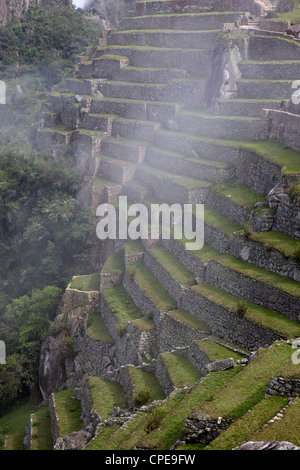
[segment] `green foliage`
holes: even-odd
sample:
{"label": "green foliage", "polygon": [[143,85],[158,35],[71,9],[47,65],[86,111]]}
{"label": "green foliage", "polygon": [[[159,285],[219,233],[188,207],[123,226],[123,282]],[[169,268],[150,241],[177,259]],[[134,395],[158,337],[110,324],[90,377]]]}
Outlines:
{"label": "green foliage", "polygon": [[151,398],[152,392],[151,394],[151,389],[147,387],[143,387],[145,388],[141,388],[135,393],[134,394],[133,401],[134,399],[134,405],[138,407],[145,405],[149,400]]}
{"label": "green foliage", "polygon": [[246,303],[242,301],[239,301],[237,308],[237,314],[238,316],[243,317],[245,316],[247,312],[247,308],[248,308]]}
{"label": "green foliage", "polygon": [[64,287],[74,272],[74,264],[77,270],[88,272],[89,268],[88,258],[91,245],[90,233],[92,228],[90,212],[80,210],[74,196],[79,179],[74,169],[50,158],[43,158],[38,155],[25,156],[12,151],[2,152],[0,163],[1,182],[0,187],[0,235],[2,242],[0,246],[0,256],[3,261],[0,267],[0,278],[7,280],[8,286],[7,293],[12,297],[17,297],[35,288],[42,288],[46,285],[52,284]]}
{"label": "green foliage", "polygon": [[145,427],[145,431],[148,433],[154,430],[159,428],[162,421],[166,416],[167,412],[162,408],[158,407],[153,410],[149,416]]}
{"label": "green foliage", "polygon": [[276,11],[276,12],[281,13],[292,11],[295,7],[295,0],[279,0],[277,4]]}
{"label": "green foliage", "polygon": [[19,399],[26,395],[29,391],[34,390],[37,385],[38,377],[39,356],[41,343],[47,332],[50,320],[53,319],[57,306],[62,294],[62,290],[56,287],[48,286],[41,290],[33,290],[30,294],[14,300],[7,307],[4,314],[0,319],[0,336],[6,343],[8,356],[6,365],[0,367],[0,415]]}
{"label": "green foliage", "polygon": [[19,18],[15,18],[11,23],[0,31],[0,61],[3,67],[13,64],[17,61],[19,65],[26,64],[38,64],[39,68],[49,83],[58,82],[61,76],[62,66],[68,62],[70,66],[75,55],[81,52],[83,48],[94,42],[95,37],[100,36],[100,23],[86,20],[82,11],[73,8],[58,0],[49,0],[38,6],[29,8],[27,14]]}

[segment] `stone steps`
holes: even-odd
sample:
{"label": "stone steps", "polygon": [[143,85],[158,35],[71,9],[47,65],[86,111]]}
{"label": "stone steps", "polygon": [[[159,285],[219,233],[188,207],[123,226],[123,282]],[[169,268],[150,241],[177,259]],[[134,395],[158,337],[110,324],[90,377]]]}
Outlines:
{"label": "stone steps", "polygon": [[238,90],[238,98],[253,99],[290,99],[293,92],[292,87],[293,80],[280,81],[270,80],[243,79],[242,79],[236,81],[237,86]]}
{"label": "stone steps", "polygon": [[294,80],[297,76],[300,64],[300,60],[279,60],[275,61],[249,60],[245,61],[239,62],[238,66],[241,72],[244,79],[249,79],[290,80]]}
{"label": "stone steps", "polygon": [[179,103],[173,102],[134,100],[131,99],[103,97],[104,98],[92,98],[90,105],[90,112],[102,114],[111,114],[128,119],[132,119],[145,121],[145,120],[157,122],[166,122],[169,120],[173,119],[174,115],[184,106]]}
{"label": "stone steps", "polygon": [[218,29],[209,31],[202,30],[198,31],[194,30],[189,31],[185,30],[158,30],[152,29],[150,30],[124,30],[111,34],[108,38],[108,45],[128,45],[132,44],[141,46],[162,47],[171,47],[188,48],[192,49],[197,47],[198,44],[207,49],[211,49],[214,42],[217,38],[221,30]]}
{"label": "stone steps", "polygon": [[206,114],[200,111],[191,111],[187,110],[178,113],[175,120],[176,124],[176,128],[182,132],[186,132],[198,134],[215,138],[224,139],[249,140],[257,140],[261,127],[261,120],[257,118],[240,116],[221,116]]}
{"label": "stone steps", "polygon": [[238,98],[236,99],[231,99],[224,101],[219,101],[218,104],[216,114],[219,115],[234,115],[241,116],[246,115],[250,117],[261,117],[263,109],[280,109],[280,104],[281,100],[271,99],[247,99]]}
{"label": "stone steps", "polygon": [[98,48],[94,55],[96,56],[93,60],[93,65],[98,59],[96,58],[107,54],[114,55],[125,56],[129,58],[130,66],[150,68],[164,67],[171,68],[180,68],[193,75],[197,75],[200,70],[205,70],[207,76],[209,76],[210,70],[210,58],[211,52],[205,49],[197,48],[199,49],[157,47],[128,45],[130,46],[109,46],[102,48]]}
{"label": "stone steps", "polygon": [[98,131],[106,134],[109,135],[111,134],[112,127],[114,119],[118,116],[115,115],[90,113],[85,113],[83,118],[81,124],[80,128],[94,131]]}
{"label": "stone steps", "polygon": [[100,155],[101,159],[99,169],[99,176],[101,177],[123,185],[124,184],[132,180],[134,177],[136,169],[136,164],[131,162],[104,155]]}
{"label": "stone steps", "polygon": [[157,198],[169,203],[190,204],[202,204],[206,201],[211,183],[177,175],[162,171],[146,165],[140,165],[136,171],[136,176],[137,180],[150,186]]}
{"label": "stone steps", "polygon": [[194,158],[175,152],[165,150],[155,147],[149,147],[147,150],[145,160],[149,165],[167,172],[169,172],[188,177],[215,182],[222,182],[235,176],[235,169],[227,164]]}
{"label": "stone steps", "polygon": [[234,12],[212,12],[214,13],[169,14],[161,15],[137,16],[132,18],[128,18],[121,21],[119,27],[119,31],[128,30],[149,30],[153,29],[172,30],[209,30],[222,29],[224,23],[233,23],[238,20],[241,14]]}
{"label": "stone steps", "polygon": [[137,120],[131,119],[120,118],[116,118],[113,123],[112,130],[112,137],[118,137],[137,140],[140,141],[152,142],[154,138],[155,132],[160,128],[160,124],[156,122],[144,121]]}
{"label": "stone steps", "polygon": [[181,308],[187,310],[198,319],[206,324],[211,328],[212,334],[243,348],[252,351],[262,347],[270,346],[274,341],[280,338],[295,337],[298,335],[299,325],[297,321],[289,319],[285,316],[256,304],[246,301],[242,301],[240,297],[235,296],[211,285],[205,284],[201,284],[190,288],[190,289],[183,298]]}
{"label": "stone steps", "polygon": [[156,278],[160,284],[169,294],[179,304],[185,288],[196,284],[196,280],[194,274],[186,268],[172,255],[160,245],[155,245],[146,251],[144,257],[144,264]]}
{"label": "stone steps", "polygon": [[105,155],[109,155],[117,159],[124,160],[134,163],[139,164],[143,162],[146,154],[147,148],[147,143],[135,141],[130,139],[109,137],[102,141],[101,146],[101,152]]}
{"label": "stone steps", "polygon": [[298,283],[280,276],[237,259],[230,255],[223,255],[216,259],[209,261],[207,267],[205,276],[206,282],[218,288],[256,304],[271,310],[276,311],[290,318],[297,320],[299,315],[300,297],[300,288]]}

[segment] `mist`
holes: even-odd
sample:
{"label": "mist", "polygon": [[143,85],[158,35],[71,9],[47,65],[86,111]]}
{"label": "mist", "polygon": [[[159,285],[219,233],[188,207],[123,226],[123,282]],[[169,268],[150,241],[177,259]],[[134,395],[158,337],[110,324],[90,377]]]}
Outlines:
{"label": "mist", "polygon": [[84,8],[89,6],[92,2],[92,0],[72,0],[73,4],[78,8]]}

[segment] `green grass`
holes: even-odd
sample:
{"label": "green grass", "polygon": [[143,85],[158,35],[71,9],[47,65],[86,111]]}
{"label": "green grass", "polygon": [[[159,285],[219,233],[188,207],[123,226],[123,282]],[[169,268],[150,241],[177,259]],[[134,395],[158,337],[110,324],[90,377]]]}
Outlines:
{"label": "green grass", "polygon": [[90,392],[92,404],[92,409],[100,416],[102,420],[109,418],[114,407],[118,407],[122,409],[128,409],[128,405],[125,396],[123,387],[119,383],[113,382],[96,377],[88,377],[87,381],[88,381]]}
{"label": "green grass", "polygon": [[293,9],[295,10],[287,12],[281,13],[276,15],[276,17],[270,19],[270,20],[275,21],[289,21],[293,24],[296,24],[300,22],[300,6],[299,4]]}
{"label": "green grass", "polygon": [[277,377],[283,367],[291,363],[293,350],[290,345],[282,341],[277,341],[269,349],[259,349],[257,357],[253,360],[236,376],[216,393],[213,400],[203,403],[200,407],[196,408],[192,414],[196,416],[199,411],[202,411],[213,417],[218,417],[231,418],[235,419],[240,418],[250,409],[263,399],[269,382],[272,377]]}
{"label": "green grass", "polygon": [[167,353],[162,353],[161,356],[168,370],[171,379],[175,387],[181,387],[187,385],[192,385],[196,382],[200,380],[202,376],[200,372],[194,367],[186,357],[180,356],[175,354]]}
{"label": "green grass", "polygon": [[221,232],[232,238],[234,233],[240,231],[241,229],[240,227],[215,210],[205,205],[204,222]]}
{"label": "green grass", "polygon": [[162,170],[157,169],[147,165],[142,165],[141,168],[151,175],[161,179],[162,181],[165,180],[172,182],[184,187],[186,190],[201,187],[208,188],[213,184],[210,182],[182,176],[168,173]]}
{"label": "green grass", "polygon": [[178,390],[166,400],[162,406],[163,410],[166,412],[166,416],[162,421],[159,428],[149,433],[145,431],[148,416],[140,416],[137,422],[125,431],[119,431],[113,442],[108,442],[112,445],[107,449],[114,449],[127,450],[132,449],[136,446],[149,449],[158,450],[168,450],[176,441],[180,436],[184,421],[189,415],[195,406],[209,399],[215,392],[220,387],[238,373],[240,369],[238,367],[231,370],[213,373],[204,378],[201,384],[195,386],[195,388],[189,393],[183,390]]}
{"label": "green grass", "polygon": [[42,408],[38,410],[34,413],[33,420],[33,427],[32,446],[32,450],[53,450],[53,441],[51,431],[51,421],[48,407],[47,405]]}
{"label": "green grass", "polygon": [[94,439],[90,441],[90,442],[84,450],[90,451],[101,450],[105,449],[105,445],[108,440],[119,430],[119,426],[106,426],[98,428],[97,435]]}
{"label": "green grass", "polygon": [[173,310],[175,311],[170,311],[169,314],[170,315],[176,319],[183,323],[189,327],[197,330],[206,332],[210,332],[210,330],[208,326],[204,323],[198,320],[192,315],[188,312],[184,310]]}
{"label": "green grass", "polygon": [[225,431],[208,446],[207,445],[206,450],[231,450],[236,447],[249,440],[252,440],[252,434],[259,429],[277,414],[287,403],[288,399],[283,397],[275,396],[274,397],[264,398],[251,409],[240,419],[236,421]]}
{"label": "green grass", "polygon": [[181,264],[176,258],[169,253],[169,252],[159,245],[156,245],[150,249],[150,251],[167,272],[173,277],[180,283],[185,286],[195,285],[196,283],[195,275]]}
{"label": "green grass", "polygon": [[130,321],[139,319],[143,317],[141,312],[135,304],[128,293],[125,290],[122,285],[118,285],[110,288],[104,289],[102,293],[110,308],[112,312],[115,316],[120,326],[125,326],[129,320]]}
{"label": "green grass", "polygon": [[141,240],[129,240],[125,245],[125,253],[129,255],[131,254],[140,253],[145,251],[145,249]]}
{"label": "green grass", "polygon": [[201,340],[196,342],[199,347],[207,356],[211,361],[220,361],[224,359],[231,358],[236,362],[239,359],[243,358],[244,356],[221,345],[213,341],[209,338]]}
{"label": "green grass", "polygon": [[103,188],[106,186],[110,187],[117,186],[118,184],[101,178],[97,177],[93,180],[93,188],[97,189],[102,188]]}
{"label": "green grass", "polygon": [[7,446],[7,450],[25,450],[23,444],[23,440],[25,436],[25,431],[29,418],[29,417],[33,410],[33,404],[28,400],[24,400],[6,414],[0,418],[0,450],[3,449],[4,443],[7,435],[8,437]]}
{"label": "green grass", "polygon": [[131,321],[132,325],[139,329],[140,330],[145,331],[154,330],[156,327],[154,321],[149,318],[141,318],[139,319],[133,320]]}
{"label": "green grass", "polygon": [[239,206],[244,207],[248,210],[252,210],[257,202],[261,202],[265,203],[266,199],[264,195],[256,193],[252,188],[250,188],[244,184],[240,184],[237,180],[230,180],[230,181],[217,185],[212,188],[215,192],[221,196],[226,197],[230,196],[230,200],[235,204]]}
{"label": "green grass", "polygon": [[[258,324],[266,328],[274,331],[281,335],[284,338],[294,338],[300,336],[300,324],[295,320],[290,319],[278,313],[252,303],[246,301],[242,301],[246,308],[245,318]],[[195,293],[201,295],[220,306],[238,314],[238,309],[241,299],[237,298],[230,294],[222,291],[212,286],[205,284],[191,287]]]}
{"label": "green grass", "polygon": [[122,253],[115,253],[108,257],[103,267],[102,271],[104,274],[121,273],[125,271],[124,258]]}
{"label": "green grass", "polygon": [[251,440],[256,441],[272,441],[270,440],[286,441],[290,442],[300,447],[300,402],[299,397],[296,401],[296,403],[288,407],[284,412],[284,418],[275,421],[251,436]]}
{"label": "green grass", "polygon": [[241,142],[240,144],[242,147],[252,151],[273,163],[285,168],[282,173],[289,174],[300,174],[300,163],[299,152],[292,149],[286,147],[282,144],[276,141],[269,140],[267,141],[261,141]]}
{"label": "green grass", "polygon": [[71,283],[70,288],[82,291],[99,291],[100,287],[100,274],[92,274],[90,275],[78,276],[73,279],[72,279]]}
{"label": "green grass", "polygon": [[299,283],[291,279],[284,277],[261,268],[249,263],[244,262],[230,255],[223,255],[218,257],[215,261],[246,276],[248,276],[268,285],[276,288],[292,296],[299,298],[300,296],[300,287]]}
{"label": "green grass", "polygon": [[163,400],[165,397],[164,393],[154,374],[150,372],[144,370],[129,366],[128,369],[131,385],[131,386],[134,391],[133,398],[137,395],[142,391],[146,389],[150,391],[150,395],[148,400],[146,404],[150,404],[155,400]]}
{"label": "green grass", "polygon": [[257,242],[262,244],[266,250],[273,249],[277,250],[286,258],[295,256],[295,252],[300,248],[300,242],[294,238],[282,233],[278,232],[271,230],[273,231],[258,233],[253,231],[249,236],[250,239]]}
{"label": "green grass", "polygon": [[158,308],[163,311],[175,310],[177,307],[175,300],[171,298],[167,292],[163,289],[156,279],[146,267],[142,263],[138,263],[127,268],[128,275],[134,279],[138,283],[140,287]]}
{"label": "green grass", "polygon": [[61,392],[55,393],[56,408],[59,419],[58,424],[59,436],[62,437],[78,431],[81,429],[82,424],[80,416],[81,416],[81,406],[79,401],[74,398],[74,387]]}
{"label": "green grass", "polygon": [[101,316],[101,312],[90,312],[89,314],[88,323],[88,327],[86,332],[88,336],[97,341],[101,341],[105,343],[114,344],[115,342],[113,338],[111,336]]}

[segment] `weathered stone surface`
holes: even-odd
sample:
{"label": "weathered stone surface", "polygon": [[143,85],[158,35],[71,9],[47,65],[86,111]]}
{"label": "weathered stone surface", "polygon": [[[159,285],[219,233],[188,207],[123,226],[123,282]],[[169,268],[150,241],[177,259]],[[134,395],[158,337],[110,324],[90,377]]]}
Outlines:
{"label": "weathered stone surface", "polygon": [[297,446],[289,442],[285,441],[272,441],[268,442],[258,441],[256,442],[250,441],[240,446],[238,450],[247,450],[245,451],[254,450],[254,451],[261,450],[273,450],[277,451],[282,450],[282,451],[291,450],[300,450],[300,447]]}

